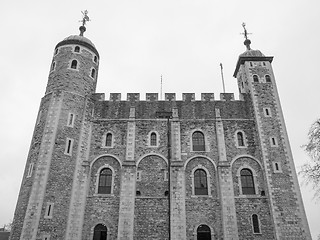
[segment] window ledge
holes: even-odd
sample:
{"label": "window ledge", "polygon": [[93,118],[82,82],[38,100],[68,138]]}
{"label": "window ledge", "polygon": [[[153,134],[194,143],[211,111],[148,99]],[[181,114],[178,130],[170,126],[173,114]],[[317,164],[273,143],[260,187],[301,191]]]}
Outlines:
{"label": "window ledge", "polygon": [[94,196],[92,197],[113,197],[116,195],[112,194],[100,194],[96,193],[92,195]]}
{"label": "window ledge", "polygon": [[240,198],[238,199],[245,198],[259,198],[260,199],[265,198],[265,199],[268,197],[264,196],[263,196],[255,194],[256,195],[243,195],[235,196],[235,198]]}

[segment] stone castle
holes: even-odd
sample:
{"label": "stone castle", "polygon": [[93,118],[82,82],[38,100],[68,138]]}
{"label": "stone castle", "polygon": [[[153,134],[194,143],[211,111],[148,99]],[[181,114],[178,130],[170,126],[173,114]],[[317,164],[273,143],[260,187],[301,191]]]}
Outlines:
{"label": "stone castle", "polygon": [[234,72],[239,88],[240,100],[234,100],[233,93],[222,93],[217,101],[212,93],[203,93],[200,100],[196,100],[194,93],[185,93],[179,101],[173,93],[165,93],[165,100],[158,100],[158,93],[146,93],[146,100],[141,101],[138,93],[129,93],[125,102],[118,93],[110,94],[109,100],[105,100],[105,94],[95,93],[99,66],[99,54],[93,43],[83,35],[86,27],[82,26],[79,34],[68,37],[56,44],[45,94],[41,102],[15,212],[10,240],[121,240],[167,239],[176,240],[232,240],[263,239],[312,240],[305,213],[271,63],[273,58],[250,48],[250,41],[245,34],[246,51],[239,56]]}

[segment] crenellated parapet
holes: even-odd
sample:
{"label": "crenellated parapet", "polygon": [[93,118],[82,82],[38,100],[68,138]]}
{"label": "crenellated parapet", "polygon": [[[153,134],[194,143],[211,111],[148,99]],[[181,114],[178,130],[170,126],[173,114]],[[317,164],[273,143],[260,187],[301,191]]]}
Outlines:
{"label": "crenellated parapet", "polygon": [[94,93],[93,95],[93,99],[95,100],[102,101],[128,101],[132,102],[144,101],[148,101],[152,102],[157,101],[182,101],[186,102],[201,101],[211,101],[209,102],[218,101],[244,101],[245,97],[240,92],[239,100],[235,100],[234,93],[220,93],[220,98],[216,100],[215,97],[214,93],[201,93],[201,98],[196,100],[195,93],[182,93],[181,98],[182,99],[177,99],[176,94],[177,93],[165,93],[165,95],[164,99],[159,99],[159,94],[157,93],[146,93],[145,98],[146,99],[141,99],[140,97],[140,93],[127,93],[126,98],[127,99],[123,100],[122,97],[121,93],[110,93],[109,99],[106,99],[104,93]]}

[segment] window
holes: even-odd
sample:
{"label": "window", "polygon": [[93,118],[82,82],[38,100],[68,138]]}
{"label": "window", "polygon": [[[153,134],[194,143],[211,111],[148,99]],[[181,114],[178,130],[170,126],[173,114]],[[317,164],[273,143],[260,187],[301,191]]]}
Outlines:
{"label": "window", "polygon": [[197,195],[208,195],[207,177],[207,176],[206,172],[202,169],[199,169],[194,172],[194,194]]}
{"label": "window", "polygon": [[236,134],[236,141],[237,147],[245,147],[245,136],[243,132],[241,131],[237,131]]}
{"label": "window", "polygon": [[254,214],[252,216],[252,221],[253,233],[260,233],[260,229],[258,215]]}
{"label": "window", "polygon": [[73,139],[67,138],[66,142],[65,151],[64,153],[67,155],[70,155],[71,157],[72,153],[73,141]]}
{"label": "window", "polygon": [[78,64],[77,60],[73,60],[71,63],[71,69],[77,69],[77,62]]}
{"label": "window", "polygon": [[204,134],[202,132],[198,131],[197,131],[192,134],[192,141],[193,151],[205,151],[205,145]]}
{"label": "window", "polygon": [[74,123],[74,121],[75,117],[73,113],[69,113],[68,119],[67,122],[67,126],[69,127],[73,127]]}
{"label": "window", "polygon": [[271,78],[270,75],[265,75],[265,79],[267,83],[270,83],[271,82]]}
{"label": "window", "polygon": [[105,136],[105,147],[112,147],[112,134],[111,133],[107,133]]}
{"label": "window", "polygon": [[42,238],[42,240],[50,240],[50,235],[44,235]]}
{"label": "window", "polygon": [[105,168],[101,170],[99,176],[98,193],[101,194],[111,194],[112,176],[112,170],[109,168]]}
{"label": "window", "polygon": [[269,108],[263,108],[265,118],[266,117],[271,117],[271,109]]}
{"label": "window", "polygon": [[31,163],[30,162],[28,170],[27,177],[31,177],[32,175],[33,169],[33,165],[35,164]]}
{"label": "window", "polygon": [[79,53],[80,51],[80,47],[79,46],[75,46],[74,51],[75,52]]}
{"label": "window", "polygon": [[241,180],[242,194],[247,195],[253,195],[255,194],[255,190],[253,174],[252,174],[251,170],[247,169],[242,169],[240,173],[241,177]]}
{"label": "window", "polygon": [[38,125],[40,123],[42,112],[42,110],[40,110],[37,117],[36,124]]}
{"label": "window", "polygon": [[150,146],[157,146],[157,134],[154,132],[153,131],[150,135]]}
{"label": "window", "polygon": [[200,225],[197,229],[197,240],[211,240],[211,232],[210,228],[206,225]]}
{"label": "window", "polygon": [[94,62],[97,63],[97,56],[94,56]]}
{"label": "window", "polygon": [[95,69],[92,69],[91,72],[91,77],[94,78],[95,78]]}
{"label": "window", "polygon": [[58,47],[56,50],[55,48],[55,52],[54,55],[57,55],[59,50]]}
{"label": "window", "polygon": [[273,162],[272,165],[273,165],[273,169],[274,173],[281,173],[282,171],[281,165],[280,162]]}
{"label": "window", "polygon": [[272,147],[277,147],[278,145],[277,139],[274,137],[270,137],[270,143]]}
{"label": "window", "polygon": [[136,174],[136,181],[141,181],[141,177],[142,171],[140,170],[138,170]]}
{"label": "window", "polygon": [[53,210],[53,208],[54,204],[52,203],[47,203],[46,209],[45,210],[45,214],[44,218],[52,218]]}
{"label": "window", "polygon": [[51,65],[51,71],[54,71],[55,69],[55,62],[53,61]]}
{"label": "window", "polygon": [[94,233],[93,240],[107,240],[107,228],[106,226],[102,224],[97,224],[99,225],[96,225],[94,229]]}
{"label": "window", "polygon": [[253,78],[254,82],[259,82],[259,77],[257,75],[253,75]]}

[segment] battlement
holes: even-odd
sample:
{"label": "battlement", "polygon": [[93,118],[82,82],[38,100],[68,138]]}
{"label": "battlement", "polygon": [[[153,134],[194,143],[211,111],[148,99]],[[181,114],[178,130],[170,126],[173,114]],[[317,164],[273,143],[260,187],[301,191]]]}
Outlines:
{"label": "battlement", "polygon": [[[143,101],[151,102],[160,101],[182,101],[186,102],[201,101],[209,102],[218,101],[236,101],[234,97],[234,93],[220,93],[220,98],[216,101],[215,98],[214,93],[201,93],[201,99],[197,100],[195,97],[195,93],[182,93],[182,97],[181,99],[177,99],[175,93],[165,93],[165,95],[164,100],[160,99],[159,101],[159,94],[157,93],[146,93],[145,98],[145,100],[141,100],[140,97],[140,93],[127,93],[127,97],[126,100],[122,100],[121,97],[121,93],[110,93],[110,95],[109,100],[105,100],[105,94],[103,93],[94,93],[93,96],[94,100],[98,101],[113,101],[111,102],[124,101],[134,102]],[[240,93],[240,101],[244,101],[244,95]]]}

